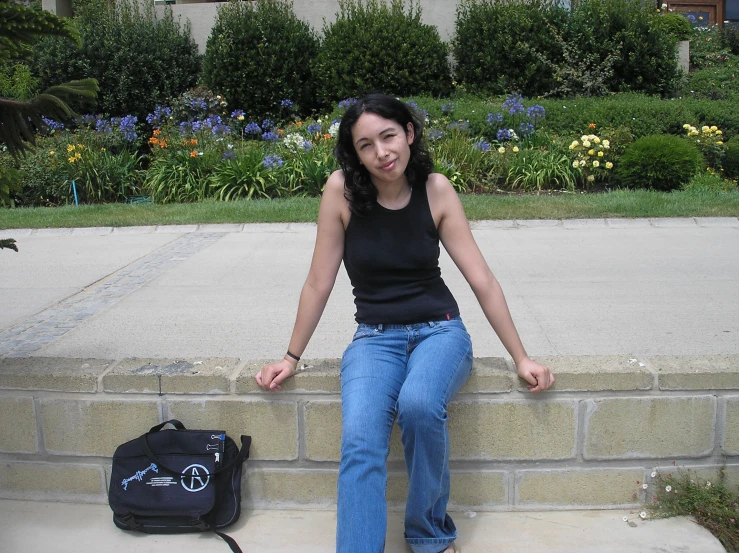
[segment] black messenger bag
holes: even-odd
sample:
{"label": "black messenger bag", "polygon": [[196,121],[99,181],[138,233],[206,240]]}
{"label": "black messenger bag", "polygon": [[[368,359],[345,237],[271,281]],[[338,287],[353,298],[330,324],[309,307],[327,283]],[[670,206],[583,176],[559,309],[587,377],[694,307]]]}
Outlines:
{"label": "black messenger bag", "polygon": [[[109,504],[113,512],[113,521],[120,529],[162,534],[213,531],[227,542],[234,553],[243,553],[233,538],[216,530],[236,522],[240,515],[242,463],[249,457],[251,437],[242,435],[240,452],[233,439],[220,430],[187,430],[179,420],[170,420],[152,428],[140,437],[120,445],[114,453],[109,491]],[[173,425],[176,430],[161,430],[167,424]]]}

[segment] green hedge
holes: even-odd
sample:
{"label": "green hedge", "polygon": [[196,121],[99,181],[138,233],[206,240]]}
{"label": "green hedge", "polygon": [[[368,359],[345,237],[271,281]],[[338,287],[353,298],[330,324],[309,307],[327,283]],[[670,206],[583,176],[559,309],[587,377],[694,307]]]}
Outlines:
{"label": "green hedge", "polygon": [[[256,2],[233,1],[219,7],[217,17],[207,42],[203,70],[204,81],[214,91],[224,96],[232,109],[241,109],[251,118],[287,116],[293,109],[300,113],[307,113],[315,107],[315,87],[310,65],[318,53],[318,39],[308,24],[297,18],[292,9],[292,3],[282,0],[260,0]],[[283,99],[293,103],[292,107],[282,106]]]}
{"label": "green hedge", "polygon": [[400,96],[423,94],[444,95],[451,92],[451,75],[447,59],[448,46],[441,41],[436,27],[421,23],[421,6],[412,0],[406,10],[403,0],[392,0],[389,4],[376,0],[339,0],[339,11],[334,22],[323,26],[324,37],[319,54],[313,66],[320,101],[325,105],[346,98],[363,96],[368,93],[379,91]]}

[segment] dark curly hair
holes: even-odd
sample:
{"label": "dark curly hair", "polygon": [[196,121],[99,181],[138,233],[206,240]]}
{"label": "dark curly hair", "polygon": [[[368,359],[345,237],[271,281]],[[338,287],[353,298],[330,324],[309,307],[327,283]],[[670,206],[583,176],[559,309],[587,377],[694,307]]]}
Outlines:
{"label": "dark curly hair", "polygon": [[434,166],[423,138],[423,126],[420,118],[403,102],[393,97],[383,94],[371,94],[352,104],[343,116],[339,127],[337,143],[333,151],[345,176],[345,197],[349,201],[351,213],[359,216],[366,215],[377,202],[377,191],[366,168],[361,164],[353,143],[352,130],[361,115],[366,112],[397,122],[407,133],[408,123],[413,124],[414,140],[410,147],[410,157],[405,173],[409,183],[416,186],[424,186]]}

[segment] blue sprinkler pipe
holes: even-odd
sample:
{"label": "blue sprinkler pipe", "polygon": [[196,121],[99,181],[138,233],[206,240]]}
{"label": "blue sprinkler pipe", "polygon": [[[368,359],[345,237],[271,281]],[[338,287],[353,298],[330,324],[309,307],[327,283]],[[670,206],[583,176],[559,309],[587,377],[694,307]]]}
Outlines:
{"label": "blue sprinkler pipe", "polygon": [[76,187],[76,183],[73,179],[72,183],[74,196],[75,201],[75,205],[78,206],[79,205],[78,201],[78,197]]}

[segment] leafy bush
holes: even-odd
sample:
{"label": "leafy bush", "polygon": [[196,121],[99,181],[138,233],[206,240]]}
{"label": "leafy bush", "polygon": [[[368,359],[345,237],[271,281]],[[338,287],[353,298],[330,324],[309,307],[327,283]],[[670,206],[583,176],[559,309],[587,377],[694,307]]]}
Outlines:
{"label": "leafy bush", "polygon": [[678,189],[690,180],[700,168],[702,161],[702,156],[695,146],[677,137],[669,135],[653,135],[640,138],[628,147],[619,161],[617,172],[619,183],[630,188],[643,188],[670,191]]}
{"label": "leafy bush", "polygon": [[136,115],[141,119],[158,105],[165,103],[196,83],[200,68],[200,57],[195,43],[191,37],[189,23],[182,26],[173,18],[171,9],[166,9],[163,18],[157,18],[152,2],[141,4],[133,0],[110,2],[103,0],[89,0],[79,5],[74,20],[82,38],[82,49],[78,51],[71,42],[56,38],[42,39],[37,46],[34,66],[40,79],[42,89],[61,82],[88,77],[97,78],[100,89],[98,96],[98,111],[115,116]]}
{"label": "leafy bush", "polygon": [[292,3],[285,0],[260,0],[256,2],[230,2],[218,8],[218,14],[207,43],[203,67],[204,82],[215,92],[224,96],[231,107],[243,110],[248,117],[257,118],[283,116],[288,104],[282,105],[284,99],[289,101],[289,107],[300,113],[306,113],[315,106],[313,80],[310,67],[312,61],[318,53],[318,39],[308,24],[298,19],[292,10]]}
{"label": "leafy bush", "polygon": [[739,55],[739,27],[726,25],[720,29],[720,35],[723,45],[734,55]]}
{"label": "leafy bush", "polygon": [[692,144],[694,144],[704,157],[709,169],[718,170],[721,168],[725,150],[723,132],[716,126],[703,125],[700,131],[695,127],[688,124],[684,124],[686,139]]}
{"label": "leafy bush", "polygon": [[521,150],[510,157],[506,185],[511,188],[529,191],[535,190],[540,191],[546,189],[564,189],[572,191],[576,188],[578,174],[571,165],[566,154],[553,150],[543,150],[536,148]]}
{"label": "leafy bush", "polygon": [[717,174],[713,172],[706,171],[706,172],[695,175],[690,181],[682,186],[682,190],[692,192],[728,192],[737,190],[736,183],[728,181]]}
{"label": "leafy bush", "polygon": [[690,49],[690,61],[691,71],[717,66],[728,60],[731,55],[730,50],[722,40],[720,28],[716,25],[709,27],[697,28],[694,35],[691,40]]}
{"label": "leafy bush", "polygon": [[495,0],[462,0],[457,7],[455,37],[452,45],[455,62],[455,79],[470,91],[491,94],[503,94],[516,91],[526,96],[543,95],[555,86],[553,72],[541,58],[547,60],[561,57],[555,37],[556,31],[564,25],[566,11],[555,2],[548,0],[521,0],[509,2],[499,2]]}
{"label": "leafy bush", "polygon": [[659,21],[660,16],[651,5],[640,0],[579,0],[573,3],[563,38],[568,42],[578,44],[584,53],[591,53],[601,60],[606,60],[609,56],[616,55],[613,65],[613,74],[607,83],[609,91],[639,91],[651,94],[667,95],[677,88],[680,73],[676,61],[676,40]]}
{"label": "leafy bush", "polygon": [[412,0],[406,12],[403,0],[393,0],[388,4],[378,0],[339,0],[339,10],[333,23],[324,25],[324,37],[320,52],[314,64],[314,72],[320,101],[326,105],[343,98],[358,97],[374,91],[403,96],[420,94],[443,95],[451,91],[451,76],[447,59],[448,47],[441,40],[435,26],[421,23],[421,6]]}
{"label": "leafy bush", "polygon": [[667,34],[679,41],[688,40],[692,37],[694,33],[692,24],[683,16],[678,13],[661,10],[660,16],[655,19],[655,26],[662,28]]}
{"label": "leafy bush", "polygon": [[685,101],[665,100],[655,97],[632,93],[597,98],[581,98],[564,101],[543,99],[539,101],[546,110],[548,116],[540,122],[543,131],[559,134],[579,135],[592,124],[596,124],[598,129],[625,127],[637,138],[653,134],[670,134],[679,135],[683,134],[682,124],[689,120],[695,120],[695,116],[689,105]]}
{"label": "leafy bush", "polygon": [[[739,69],[739,56],[727,56],[718,63],[691,72],[688,77],[687,88],[691,96],[714,100],[734,100],[739,99],[739,80],[737,76]],[[737,111],[732,109],[731,113]]]}
{"label": "leafy bush", "polygon": [[733,180],[739,180],[739,135],[726,142],[723,162],[724,176]]}

